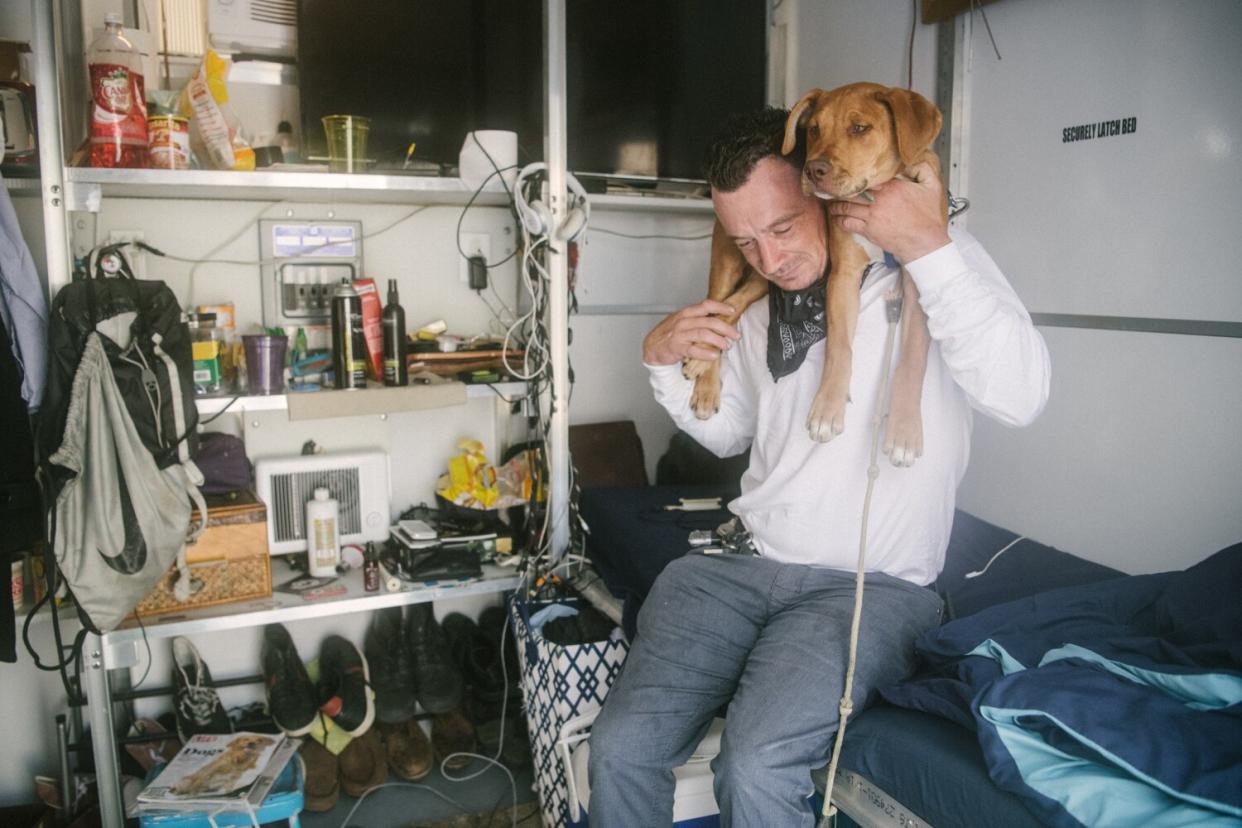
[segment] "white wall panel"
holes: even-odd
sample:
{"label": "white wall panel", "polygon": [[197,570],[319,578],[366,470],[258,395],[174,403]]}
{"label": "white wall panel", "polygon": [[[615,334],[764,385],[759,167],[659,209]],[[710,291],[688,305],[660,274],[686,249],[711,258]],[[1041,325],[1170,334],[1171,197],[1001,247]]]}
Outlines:
{"label": "white wall panel", "polygon": [[[973,28],[968,89],[974,118],[969,122],[968,196],[973,204],[965,223],[989,248],[1031,310],[1042,312],[1242,321],[1242,282],[1236,272],[1242,249],[1242,110],[1239,95],[1242,73],[1242,4],[1232,0],[1189,0],[1170,4],[1156,0],[1010,0],[986,8],[1003,60],[996,60],[978,17]],[[1136,132],[1102,136],[1105,122],[1132,118]],[[1064,130],[1084,125],[1087,139],[1066,141]]]}

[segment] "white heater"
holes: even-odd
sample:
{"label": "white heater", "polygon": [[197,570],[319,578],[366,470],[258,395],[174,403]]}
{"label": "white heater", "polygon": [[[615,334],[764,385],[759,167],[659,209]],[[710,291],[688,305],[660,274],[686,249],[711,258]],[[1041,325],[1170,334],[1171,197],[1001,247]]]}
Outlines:
{"label": "white heater", "polygon": [[307,550],[305,508],[316,488],[325,487],[339,504],[340,535],[342,544],[387,540],[390,525],[388,456],[384,452],[373,451],[285,457],[259,460],[255,465],[257,495],[267,506],[268,543],[271,554],[284,554]]}

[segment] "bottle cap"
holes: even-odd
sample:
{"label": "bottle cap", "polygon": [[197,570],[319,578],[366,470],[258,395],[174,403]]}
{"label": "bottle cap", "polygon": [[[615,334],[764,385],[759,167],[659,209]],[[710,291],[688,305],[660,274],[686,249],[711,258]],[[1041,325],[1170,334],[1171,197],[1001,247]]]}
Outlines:
{"label": "bottle cap", "polygon": [[105,14],[104,20],[105,24],[114,24],[121,25],[123,22],[123,17],[121,13],[115,12],[109,12]]}
{"label": "bottle cap", "polygon": [[318,501],[327,501],[330,497],[330,493],[328,489],[323,487],[315,488],[314,495],[314,499]]}

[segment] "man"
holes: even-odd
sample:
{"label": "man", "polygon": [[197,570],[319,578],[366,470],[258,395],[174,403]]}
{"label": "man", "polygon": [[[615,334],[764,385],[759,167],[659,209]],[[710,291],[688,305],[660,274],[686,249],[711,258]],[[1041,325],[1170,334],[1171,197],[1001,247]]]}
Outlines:
{"label": "man", "polygon": [[[750,463],[730,510],[740,519],[739,554],[689,554],[671,563],[657,579],[638,618],[638,637],[593,729],[590,773],[592,826],[650,826],[670,823],[675,769],[688,758],[721,706],[729,704],[721,752],[713,764],[716,796],[725,826],[810,826],[811,769],[827,763],[844,685],[863,499],[866,488],[873,411],[886,332],[884,294],[899,284],[897,267],[875,264],[862,286],[846,431],[827,443],[812,442],[804,425],[823,369],[824,343],[802,341],[792,359],[782,345],[817,322],[800,314],[807,297],[823,296],[827,231],[822,202],[800,190],[801,160],[779,154],[786,112],[771,108],[734,121],[708,153],[707,174],[718,219],[752,266],[770,281],[770,300],[753,303],[735,329],[713,315],[730,310],[720,302],[704,301],[668,316],[643,340],[643,356],[656,396],[680,427],[721,457],[750,448]],[[1020,302],[984,249],[966,233],[946,228],[939,214],[945,191],[931,169],[924,166],[914,181],[894,181],[871,190],[874,202],[833,203],[829,219],[870,239],[906,266],[919,289],[932,337],[922,399],[924,454],[911,468],[886,468],[877,481],[870,511],[864,603],[852,700],[859,710],[879,686],[898,680],[912,668],[914,638],[940,621],[941,600],[930,588],[944,561],[958,484],[967,466],[972,407],[1010,425],[1026,425],[1038,415],[1047,399],[1049,368],[1046,347]],[[688,405],[693,385],[680,374],[685,357],[714,358],[703,342],[723,350],[721,408],[708,421],[697,420]]]}

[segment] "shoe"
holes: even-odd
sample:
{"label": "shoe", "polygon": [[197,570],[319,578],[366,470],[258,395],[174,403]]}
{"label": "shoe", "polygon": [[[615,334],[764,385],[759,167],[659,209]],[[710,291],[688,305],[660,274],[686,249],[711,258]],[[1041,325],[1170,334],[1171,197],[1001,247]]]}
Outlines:
{"label": "shoe", "polygon": [[304,810],[311,812],[323,812],[331,810],[337,802],[339,794],[339,765],[338,758],[317,741],[306,739],[298,750],[305,768],[304,793]]}
{"label": "shoe", "polygon": [[337,726],[353,737],[359,737],[369,729],[374,719],[374,693],[370,686],[367,662],[355,645],[339,635],[329,635],[321,645],[319,660],[319,681],[317,691],[320,712],[332,719]]}
{"label": "shoe", "polygon": [[505,679],[501,659],[499,629],[494,640],[485,634],[476,623],[461,613],[451,613],[442,620],[441,625],[452,656],[463,678],[465,689],[465,713],[476,725],[499,717],[506,692]]}
{"label": "shoe", "polygon": [[198,733],[225,734],[232,732],[231,723],[215,689],[212,685],[211,674],[192,643],[185,637],[176,637],[172,639],[173,658],[174,706],[176,714],[176,727],[178,735],[183,743]]}
{"label": "shoe", "polygon": [[371,729],[351,741],[339,756],[340,776],[341,787],[346,794],[352,797],[359,798],[369,790],[387,781],[388,773],[387,758],[377,730]]}
{"label": "shoe", "polygon": [[364,648],[375,696],[376,717],[380,722],[391,723],[405,722],[416,715],[415,676],[410,650],[407,644],[400,606],[377,611],[373,615],[366,636]]}
{"label": "shoe", "polygon": [[[474,752],[476,743],[474,727],[459,708],[448,712],[435,715],[432,720],[431,733],[431,741],[437,757],[450,769],[459,769],[468,765],[472,757],[462,754]],[[445,761],[450,756],[454,757]]]}
{"label": "shoe", "polygon": [[462,699],[462,678],[460,672],[452,660],[443,631],[435,621],[431,602],[413,604],[408,611],[406,622],[406,631],[416,678],[416,695],[418,703],[429,713],[445,713],[460,706]]}
{"label": "shoe", "polygon": [[380,722],[376,727],[385,749],[388,763],[394,774],[406,781],[417,781],[427,776],[432,768],[432,746],[427,736],[414,718],[403,722],[393,723]]}
{"label": "shoe", "polygon": [[125,750],[139,765],[145,771],[149,771],[157,765],[169,763],[181,749],[181,743],[159,723],[151,719],[142,718],[133,721],[128,736],[161,736],[147,741],[125,744]]}
{"label": "shoe", "polygon": [[261,662],[268,708],[272,718],[281,730],[293,737],[305,735],[313,728],[319,708],[314,687],[286,628],[280,624],[265,625],[261,655]]}
{"label": "shoe", "polygon": [[516,646],[513,625],[505,606],[489,606],[482,611],[478,620],[480,631],[491,641],[499,643],[503,634],[503,645],[502,649],[506,674],[510,686],[517,686],[520,681],[520,663]]}

